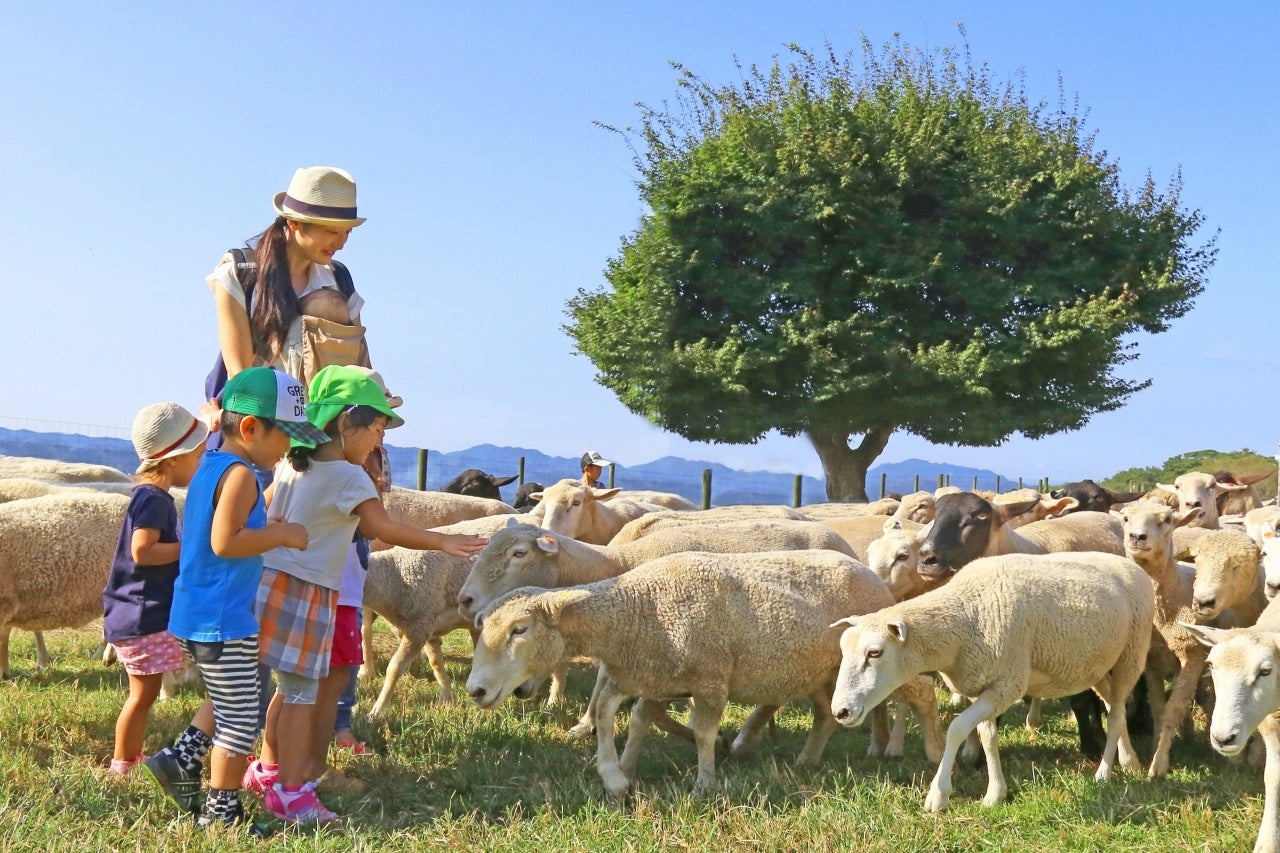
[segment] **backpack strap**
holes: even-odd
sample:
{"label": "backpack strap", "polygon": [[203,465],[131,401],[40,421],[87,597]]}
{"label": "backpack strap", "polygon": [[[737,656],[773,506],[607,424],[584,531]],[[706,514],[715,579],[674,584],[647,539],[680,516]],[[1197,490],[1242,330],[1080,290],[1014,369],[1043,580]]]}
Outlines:
{"label": "backpack strap", "polygon": [[339,291],[348,301],[355,292],[354,282],[348,268],[342,263],[334,259],[331,264]]}
{"label": "backpack strap", "polygon": [[244,292],[246,312],[251,311],[251,304],[252,292],[256,284],[256,260],[248,247],[236,247],[229,250],[235,262],[235,276],[240,283]]}

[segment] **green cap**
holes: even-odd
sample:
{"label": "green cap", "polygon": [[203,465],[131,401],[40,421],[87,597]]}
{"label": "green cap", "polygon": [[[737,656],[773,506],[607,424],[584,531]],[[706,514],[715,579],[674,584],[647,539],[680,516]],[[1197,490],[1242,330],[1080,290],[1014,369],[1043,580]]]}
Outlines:
{"label": "green cap", "polygon": [[388,418],[387,428],[400,427],[405,421],[394,413],[386,393],[381,385],[366,372],[357,367],[330,365],[319,371],[312,379],[309,390],[309,400],[305,408],[306,414],[311,423],[323,429],[346,408],[353,406],[369,406]]}
{"label": "green cap", "polygon": [[327,442],[330,438],[308,421],[304,404],[304,390],[300,382],[288,374],[266,367],[250,367],[231,377],[223,388],[221,406],[224,411],[270,419],[295,441],[309,445]]}

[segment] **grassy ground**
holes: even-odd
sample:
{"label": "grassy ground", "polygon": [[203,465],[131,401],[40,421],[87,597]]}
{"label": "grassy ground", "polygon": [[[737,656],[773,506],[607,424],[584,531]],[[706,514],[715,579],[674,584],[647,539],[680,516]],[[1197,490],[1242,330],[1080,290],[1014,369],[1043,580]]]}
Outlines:
{"label": "grassy ground", "polygon": [[[691,797],[696,755],[690,745],[655,734],[647,741],[634,795],[621,807],[610,804],[594,769],[594,742],[571,741],[564,732],[584,700],[561,712],[512,701],[495,712],[482,712],[467,702],[441,707],[430,679],[402,679],[393,704],[377,723],[357,720],[356,732],[373,747],[373,755],[335,757],[338,767],[369,784],[368,792],[325,796],[326,803],[347,818],[343,829],[284,833],[265,843],[284,850],[575,850],[950,851],[1226,851],[1251,849],[1261,814],[1261,771],[1213,756],[1201,728],[1194,740],[1176,744],[1170,778],[1155,783],[1121,774],[1105,785],[1093,782],[1094,766],[1078,757],[1073,723],[1058,703],[1047,703],[1047,725],[1035,733],[1013,724],[1002,727],[1001,747],[1011,800],[995,809],[981,809],[985,770],[959,768],[950,809],[939,816],[922,813],[921,804],[934,769],[924,757],[917,731],[910,735],[906,759],[867,759],[867,731],[838,731],[817,768],[796,768],[793,762],[808,728],[807,711],[789,708],[753,757],[720,764],[720,792],[712,798]],[[35,672],[29,634],[15,635],[11,652],[18,678],[0,684],[0,850],[257,850],[264,843],[236,835],[205,836],[166,799],[144,770],[128,782],[114,781],[106,772],[114,723],[126,690],[123,670],[85,661],[98,635],[93,628],[49,634],[54,668]],[[200,700],[191,692],[157,706],[146,742],[150,752],[182,730]],[[459,632],[446,643],[454,684],[461,688],[469,664],[469,640]],[[570,695],[586,697],[592,678],[585,670],[574,675]],[[732,706],[723,727],[736,730],[746,710]],[[393,648],[390,634],[379,634],[383,661]],[[362,704],[367,707],[375,688],[362,685]],[[250,811],[261,818],[260,804],[248,797]],[[1149,742],[1138,741],[1139,754],[1150,755]]]}

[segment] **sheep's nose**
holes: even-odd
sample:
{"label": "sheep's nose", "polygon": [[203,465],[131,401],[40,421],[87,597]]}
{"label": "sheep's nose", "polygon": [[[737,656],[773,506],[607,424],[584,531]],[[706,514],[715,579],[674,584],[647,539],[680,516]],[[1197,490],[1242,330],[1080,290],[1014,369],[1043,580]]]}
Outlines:
{"label": "sheep's nose", "polygon": [[470,697],[474,700],[478,701],[484,699],[488,691],[483,686],[478,686],[468,691]]}
{"label": "sheep's nose", "polygon": [[461,609],[469,610],[474,601],[474,597],[469,595],[462,595],[460,594],[457,599],[457,603]]}
{"label": "sheep's nose", "polygon": [[1230,747],[1237,739],[1237,734],[1233,732],[1232,733],[1222,736],[1211,734],[1211,738],[1216,746],[1221,747]]}
{"label": "sheep's nose", "polygon": [[937,566],[939,562],[939,559],[937,554],[930,550],[922,550],[919,559],[919,564],[925,566]]}
{"label": "sheep's nose", "polygon": [[1142,533],[1131,533],[1128,537],[1129,541],[1135,543],[1140,543],[1146,541],[1146,534]]}
{"label": "sheep's nose", "polygon": [[1268,597],[1275,597],[1280,594],[1280,583],[1276,583],[1268,582],[1266,585],[1266,590]]}
{"label": "sheep's nose", "polygon": [[848,708],[842,708],[835,713],[835,717],[838,721],[842,721],[847,720],[850,716],[850,712]]}
{"label": "sheep's nose", "polygon": [[1209,610],[1213,609],[1216,599],[1214,598],[1208,598],[1206,599],[1198,599],[1194,602],[1197,608],[1203,610]]}

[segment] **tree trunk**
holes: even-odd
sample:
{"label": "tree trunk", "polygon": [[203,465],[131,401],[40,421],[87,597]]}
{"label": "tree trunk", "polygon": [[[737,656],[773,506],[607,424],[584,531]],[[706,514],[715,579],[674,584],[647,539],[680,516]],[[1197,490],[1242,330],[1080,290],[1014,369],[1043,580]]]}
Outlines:
{"label": "tree trunk", "polygon": [[824,431],[806,431],[806,435],[814,447],[821,461],[826,479],[827,499],[834,502],[864,502],[868,500],[865,482],[868,468],[884,449],[893,432],[893,428],[873,428],[866,431],[860,444],[856,449],[849,447],[849,433]]}

